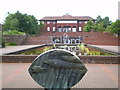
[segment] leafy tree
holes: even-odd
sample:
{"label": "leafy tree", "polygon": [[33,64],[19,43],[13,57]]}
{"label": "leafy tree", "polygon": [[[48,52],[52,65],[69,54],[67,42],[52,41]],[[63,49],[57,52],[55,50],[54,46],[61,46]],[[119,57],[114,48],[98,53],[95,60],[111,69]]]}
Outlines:
{"label": "leafy tree", "polygon": [[3,30],[7,31],[10,30],[17,30],[21,32],[24,32],[31,35],[34,34],[36,34],[39,28],[39,26],[36,18],[32,15],[23,14],[18,11],[14,14],[9,14],[6,18],[5,23],[3,25]]}
{"label": "leafy tree", "polygon": [[94,25],[95,32],[96,31],[102,31],[103,32],[105,30],[103,22],[99,22],[98,24]]}
{"label": "leafy tree", "polygon": [[105,32],[111,32],[112,28],[111,26],[112,25],[108,26],[107,27],[105,30]]}
{"label": "leafy tree", "polygon": [[100,23],[101,21],[102,23],[102,19],[100,15],[96,18],[96,24]]}
{"label": "leafy tree", "polygon": [[13,18],[15,19],[11,20],[10,26],[10,30],[18,30],[19,28],[19,22],[17,18]]}
{"label": "leafy tree", "polygon": [[5,23],[3,25],[3,30],[9,31],[10,29],[11,31],[11,21],[14,19],[15,15],[13,14],[9,14],[6,18]]}
{"label": "leafy tree", "polygon": [[111,25],[112,31],[112,32],[117,34],[120,35],[120,20],[117,20],[116,22]]}
{"label": "leafy tree", "polygon": [[102,19],[103,24],[104,28],[105,28],[110,25],[111,25],[111,20],[110,22],[109,17],[106,16],[106,17]]}
{"label": "leafy tree", "polygon": [[91,30],[92,28],[93,30],[93,25],[94,25],[92,21],[93,20],[89,20],[87,23],[86,25],[85,23],[84,30],[86,32],[90,32]]}
{"label": "leafy tree", "polygon": [[115,20],[117,21],[111,24],[111,25],[106,28],[106,32],[110,32],[115,34],[119,34],[117,35],[120,36],[120,20]]}
{"label": "leafy tree", "polygon": [[106,17],[102,19],[100,15],[99,15],[96,20],[96,24],[94,26],[95,31],[100,31],[104,32],[107,27],[111,25],[111,20],[110,22],[109,17],[106,16]]}

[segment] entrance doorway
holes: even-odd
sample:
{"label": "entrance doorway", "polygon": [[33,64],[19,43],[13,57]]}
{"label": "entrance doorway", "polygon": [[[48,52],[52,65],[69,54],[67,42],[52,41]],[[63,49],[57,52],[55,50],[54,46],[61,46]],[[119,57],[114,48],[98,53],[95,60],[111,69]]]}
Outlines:
{"label": "entrance doorway", "polygon": [[69,26],[64,26],[63,28],[63,32],[71,32],[71,27]]}

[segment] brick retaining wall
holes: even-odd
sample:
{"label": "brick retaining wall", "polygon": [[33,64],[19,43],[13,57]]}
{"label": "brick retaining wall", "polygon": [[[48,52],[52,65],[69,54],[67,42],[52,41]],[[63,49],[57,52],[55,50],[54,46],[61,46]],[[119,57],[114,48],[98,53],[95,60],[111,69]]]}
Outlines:
{"label": "brick retaining wall", "polygon": [[[80,56],[80,57],[84,63],[89,63],[104,64],[118,64],[118,56]],[[3,55],[2,58],[2,62],[5,63],[30,63],[38,56],[36,55]]]}
{"label": "brick retaining wall", "polygon": [[14,42],[18,45],[21,45],[27,37],[27,35],[4,35],[3,37],[7,43]]}
{"label": "brick retaining wall", "polygon": [[[84,43],[88,44],[97,45],[107,45],[116,46],[120,45],[120,42],[118,42],[118,39],[120,39],[120,36],[119,38],[114,35],[110,33],[96,32],[67,32],[67,35],[70,37],[74,37],[83,36],[84,40],[83,39]],[[23,44],[26,45],[30,45],[45,44],[46,43],[51,42],[49,38],[49,36],[59,36],[57,37],[62,36],[64,36],[62,35],[66,32],[58,32],[50,33],[52,32],[48,32],[44,33],[41,33],[41,35],[37,37],[30,37],[30,36],[27,38]]]}

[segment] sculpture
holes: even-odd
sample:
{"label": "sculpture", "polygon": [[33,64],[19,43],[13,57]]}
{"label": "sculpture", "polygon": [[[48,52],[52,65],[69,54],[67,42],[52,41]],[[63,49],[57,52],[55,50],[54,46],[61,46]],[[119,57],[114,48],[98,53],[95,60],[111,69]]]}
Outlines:
{"label": "sculpture", "polygon": [[43,53],[36,58],[31,65],[28,70],[29,72],[29,73],[34,80],[40,85],[49,90],[54,90],[56,88],[60,89],[61,88],[62,90],[70,88],[76,84],[80,81],[87,71],[86,67],[85,67],[81,61],[77,56],[73,54],[69,51],[62,49],[53,49]]}

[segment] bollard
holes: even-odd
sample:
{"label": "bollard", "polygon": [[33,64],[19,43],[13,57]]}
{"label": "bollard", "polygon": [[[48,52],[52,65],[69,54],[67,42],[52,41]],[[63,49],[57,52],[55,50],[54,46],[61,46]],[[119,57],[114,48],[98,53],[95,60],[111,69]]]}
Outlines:
{"label": "bollard", "polygon": [[54,49],[47,51],[39,55],[32,63],[28,70],[28,71],[30,75],[36,83],[37,83],[45,88],[45,90],[70,90],[71,87],[75,85],[80,81],[87,71],[86,67],[84,65],[81,61],[79,57],[76,56],[76,55],[69,51],[62,49]]}

